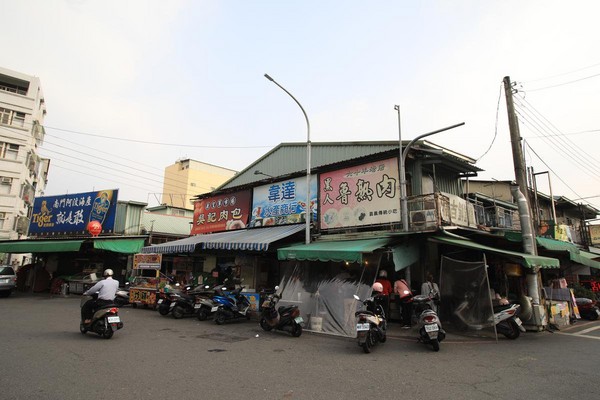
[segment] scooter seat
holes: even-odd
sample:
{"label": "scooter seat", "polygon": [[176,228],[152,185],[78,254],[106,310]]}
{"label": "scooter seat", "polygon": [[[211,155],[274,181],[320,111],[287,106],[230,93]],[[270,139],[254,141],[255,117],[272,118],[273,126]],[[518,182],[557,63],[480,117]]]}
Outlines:
{"label": "scooter seat", "polygon": [[496,313],[510,308],[514,305],[512,304],[508,304],[506,305],[499,305],[493,306],[493,312]]}

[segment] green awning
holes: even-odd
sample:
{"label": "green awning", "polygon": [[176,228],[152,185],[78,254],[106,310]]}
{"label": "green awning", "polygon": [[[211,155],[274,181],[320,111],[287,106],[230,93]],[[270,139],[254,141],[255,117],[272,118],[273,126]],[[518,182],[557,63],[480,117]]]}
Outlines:
{"label": "green awning", "polygon": [[95,249],[105,250],[114,252],[130,254],[134,254],[139,253],[141,249],[144,245],[144,239],[113,239],[107,240],[97,239],[93,241]]}
{"label": "green awning", "polygon": [[578,262],[589,267],[597,269],[600,269],[600,261],[597,260],[600,258],[600,255],[588,252],[582,251],[580,249],[579,256],[579,261],[576,262]]}
{"label": "green awning", "polygon": [[0,253],[41,253],[64,252],[70,252],[79,251],[80,247],[84,240],[20,240],[18,241],[12,241],[0,242]]}
{"label": "green awning", "polygon": [[528,268],[538,267],[543,268],[560,268],[559,259],[533,255],[496,248],[480,244],[467,239],[461,239],[437,236],[429,239],[429,240],[440,243],[448,244],[480,251],[493,253],[502,255]]}
{"label": "green awning", "polygon": [[600,269],[600,262],[596,260],[600,255],[580,250],[575,244],[548,238],[540,237],[536,237],[537,244],[551,251],[559,251],[568,252],[570,260],[583,265],[593,268]]}
{"label": "green awning", "polygon": [[308,244],[301,244],[279,249],[277,252],[279,260],[298,260],[321,261],[325,262],[330,261],[341,262],[343,261],[361,263],[363,258],[363,253],[371,253],[376,250],[385,246],[390,242],[391,238],[378,238],[376,239],[350,240],[344,241],[321,241]]}

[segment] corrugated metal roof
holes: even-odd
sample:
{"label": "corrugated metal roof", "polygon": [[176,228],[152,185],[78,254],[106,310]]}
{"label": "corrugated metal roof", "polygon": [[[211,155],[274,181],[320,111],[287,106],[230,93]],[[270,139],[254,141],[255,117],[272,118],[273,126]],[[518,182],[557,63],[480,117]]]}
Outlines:
{"label": "corrugated metal roof", "polygon": [[[306,170],[306,142],[298,143],[282,143],[276,147],[216,189],[220,190],[232,188],[264,180],[266,176],[278,177],[297,174]],[[359,142],[311,142],[311,169],[377,154],[388,152],[398,151],[398,141],[363,141]],[[420,141],[414,144],[413,148],[444,150],[443,157],[465,164],[465,171],[480,170],[474,166],[475,160],[443,148],[427,141]],[[409,141],[403,141],[403,146],[407,146]],[[255,171],[259,171],[264,174],[255,174]]]}
{"label": "corrugated metal roof", "polygon": [[144,212],[142,216],[141,228],[148,232],[161,233],[185,236],[190,235],[191,226],[190,223],[194,221],[192,217],[177,216],[154,213]]}

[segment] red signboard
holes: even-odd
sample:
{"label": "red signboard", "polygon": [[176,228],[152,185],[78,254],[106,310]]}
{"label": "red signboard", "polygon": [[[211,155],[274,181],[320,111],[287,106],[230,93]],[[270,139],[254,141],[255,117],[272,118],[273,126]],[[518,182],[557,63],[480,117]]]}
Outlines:
{"label": "red signboard", "polygon": [[194,211],[193,226],[191,232],[192,235],[210,233],[230,230],[245,229],[248,223],[250,211],[251,190],[247,190],[224,195],[216,196],[196,201],[194,205]]}

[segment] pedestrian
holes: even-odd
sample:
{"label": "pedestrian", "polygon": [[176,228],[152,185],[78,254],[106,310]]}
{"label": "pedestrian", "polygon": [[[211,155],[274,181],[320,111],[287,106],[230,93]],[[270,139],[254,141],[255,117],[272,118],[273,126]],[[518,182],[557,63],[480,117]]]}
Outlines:
{"label": "pedestrian", "polygon": [[404,279],[397,279],[394,284],[394,292],[396,295],[396,301],[398,304],[398,306],[401,310],[401,322],[404,328],[411,328],[412,300],[413,295],[408,282]]}
{"label": "pedestrian", "polygon": [[387,271],[382,269],[381,271],[380,269],[376,283],[380,283],[382,285],[382,289],[379,297],[380,301],[385,313],[386,318],[389,318],[389,298],[393,291],[391,282],[387,278]]}
{"label": "pedestrian", "polygon": [[426,281],[422,284],[421,289],[421,294],[427,296],[431,299],[432,305],[432,309],[437,313],[438,306],[440,301],[440,292],[438,286],[434,281],[433,273],[428,272],[426,276]]}

